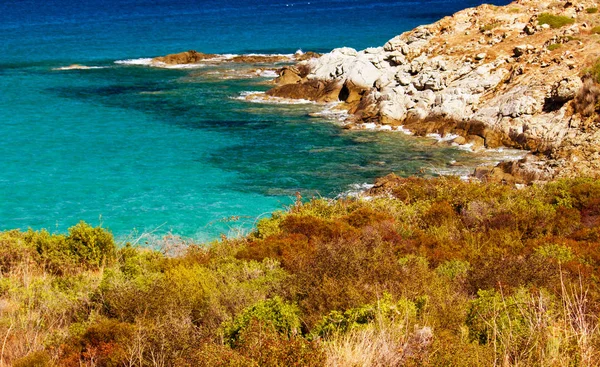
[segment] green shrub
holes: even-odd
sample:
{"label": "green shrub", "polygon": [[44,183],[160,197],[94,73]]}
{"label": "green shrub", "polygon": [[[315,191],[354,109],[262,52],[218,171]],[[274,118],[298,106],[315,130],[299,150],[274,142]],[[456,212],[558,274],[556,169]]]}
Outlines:
{"label": "green shrub", "polygon": [[592,34],[600,34],[600,26],[596,26],[592,28],[591,31]]}
{"label": "green shrub", "polygon": [[260,366],[287,367],[320,367],[325,365],[325,357],[321,343],[313,341],[311,342],[299,336],[290,336],[279,333],[269,324],[254,319],[241,331],[237,343],[234,348],[230,346],[213,343],[208,343],[201,346],[190,366],[207,367],[256,367]]}
{"label": "green shrub", "polygon": [[566,246],[553,243],[539,247],[535,250],[538,255],[548,259],[554,260],[560,263],[564,263],[573,260],[574,255],[571,249]]}
{"label": "green shrub", "polygon": [[483,32],[490,31],[495,28],[496,28],[502,24],[499,22],[492,22],[494,23],[487,24],[481,27],[480,26],[480,31]]}
{"label": "green shrub", "polygon": [[67,239],[70,248],[70,252],[76,257],[78,261],[82,261],[88,268],[98,268],[105,265],[109,265],[113,263],[116,257],[116,246],[112,234],[100,227],[93,227],[83,221],[69,229],[69,235]]}
{"label": "green shrub", "polygon": [[395,319],[401,321],[407,319],[413,320],[416,316],[417,310],[416,304],[404,298],[394,302],[390,293],[386,293],[383,298],[375,303],[366,305],[341,312],[335,310],[324,316],[311,332],[312,337],[321,337],[331,335],[338,333],[344,333],[352,329],[364,326],[377,320],[380,322],[393,322]]}
{"label": "green shrub", "polygon": [[596,7],[590,7],[592,8],[587,8],[586,11],[588,14],[593,14],[598,12],[598,8]]}
{"label": "green shrub", "polygon": [[93,227],[83,221],[69,229],[69,235],[52,235],[46,230],[37,231],[29,230],[23,234],[22,238],[28,245],[36,250],[39,255],[38,261],[44,269],[54,274],[72,273],[79,270],[90,270],[97,269],[103,266],[112,264],[116,258],[116,247],[112,234],[100,227]]}
{"label": "green shrub", "polygon": [[564,16],[555,15],[547,13],[541,13],[538,18],[538,25],[548,24],[552,29],[560,28],[566,25],[572,24],[574,23],[574,19]]}
{"label": "green shrub", "polygon": [[253,234],[258,238],[264,239],[266,237],[280,233],[279,225],[282,219],[283,213],[279,212],[274,212],[271,218],[261,218],[256,224],[256,229]]}
{"label": "green shrub", "polygon": [[13,364],[13,367],[46,367],[51,366],[51,359],[49,355],[46,351],[38,351],[29,354],[26,356],[16,360]]}
{"label": "green shrub", "polygon": [[561,46],[562,48],[562,45],[557,43],[553,44],[551,44],[547,46],[547,48],[549,51],[553,51],[560,48]]}
{"label": "green shrub", "polygon": [[231,322],[225,323],[224,328],[225,339],[233,345],[238,342],[241,332],[254,320],[271,327],[277,332],[284,335],[291,336],[299,334],[301,325],[299,315],[299,308],[295,305],[284,302],[280,297],[277,296],[271,299],[260,301],[253,305],[247,308]]}
{"label": "green shrub", "polygon": [[597,59],[592,66],[585,71],[585,74],[589,75],[593,79],[595,83],[600,84],[600,59]]}

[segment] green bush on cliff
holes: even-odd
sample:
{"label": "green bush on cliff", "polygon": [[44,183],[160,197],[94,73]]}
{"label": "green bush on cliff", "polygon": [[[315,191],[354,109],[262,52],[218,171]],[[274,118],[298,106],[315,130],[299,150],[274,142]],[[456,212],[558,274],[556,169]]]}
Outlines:
{"label": "green bush on cliff", "polygon": [[549,51],[553,51],[560,48],[561,47],[563,46],[560,44],[551,44],[547,46],[547,48]]}
{"label": "green bush on cliff", "polygon": [[539,15],[538,20],[538,25],[548,24],[552,29],[560,28],[566,25],[573,24],[575,20],[566,16],[555,15],[547,13],[543,13]]}

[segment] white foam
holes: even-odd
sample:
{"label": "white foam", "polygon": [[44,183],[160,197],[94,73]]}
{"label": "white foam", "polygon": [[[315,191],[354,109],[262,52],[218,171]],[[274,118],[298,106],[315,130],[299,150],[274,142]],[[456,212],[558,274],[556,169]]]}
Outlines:
{"label": "white foam", "polygon": [[273,54],[253,53],[249,53],[247,54],[222,54],[216,56],[216,57],[206,60],[213,61],[225,61],[230,60],[236,57],[266,57],[264,58],[271,57],[282,57],[289,58],[290,60],[294,58],[295,54]]}
{"label": "white foam", "polygon": [[118,60],[113,63],[121,65],[138,66],[145,66],[161,68],[170,69],[191,69],[200,68],[205,66],[205,64],[196,63],[190,64],[167,64],[163,62],[155,61],[151,58],[141,58],[137,59]]}
{"label": "white foam", "polygon": [[411,136],[414,135],[410,130],[405,128],[402,126],[397,126],[396,129],[396,131],[402,132],[403,134]]}
{"label": "white foam", "polygon": [[343,103],[339,102],[333,102],[323,105],[323,108],[318,111],[308,113],[310,117],[324,118],[325,119],[334,121],[342,125],[345,124],[349,115],[347,110],[338,107]]}
{"label": "white foam", "polygon": [[259,75],[262,77],[275,78],[279,76],[279,74],[274,70],[262,70]]}
{"label": "white foam", "polygon": [[472,152],[474,152],[473,145],[475,144],[471,143],[465,143],[467,144],[457,145],[457,147],[458,149],[467,151]]}
{"label": "white foam", "polygon": [[367,130],[376,130],[377,128],[377,124],[375,123],[363,123],[358,125],[361,128]]}
{"label": "white foam", "polygon": [[114,62],[115,64],[126,65],[131,65],[148,66],[152,66],[153,62],[152,63],[152,58],[137,58],[139,59],[134,59],[118,60]]}
{"label": "white foam", "polygon": [[279,97],[272,96],[268,96],[265,92],[249,91],[245,91],[240,93],[240,95],[235,97],[230,97],[233,99],[240,100],[253,103],[272,104],[296,105],[305,104],[316,104],[316,102],[302,99],[290,99]]}
{"label": "white foam", "polygon": [[440,134],[436,133],[429,133],[431,134],[427,134],[427,137],[433,138],[439,142],[446,142],[451,141],[459,137],[459,135],[453,134],[446,134],[446,135],[442,137]]}
{"label": "white foam", "polygon": [[88,66],[76,64],[72,65],[54,68],[52,70],[62,71],[65,70],[82,70],[99,69],[103,69],[107,67],[97,66]]}
{"label": "white foam", "polygon": [[363,183],[357,184],[359,183],[356,184],[352,184],[349,186],[349,190],[346,191],[338,195],[337,198],[349,198],[347,197],[362,198],[368,200],[372,197],[365,195],[365,192],[375,186],[373,184]]}

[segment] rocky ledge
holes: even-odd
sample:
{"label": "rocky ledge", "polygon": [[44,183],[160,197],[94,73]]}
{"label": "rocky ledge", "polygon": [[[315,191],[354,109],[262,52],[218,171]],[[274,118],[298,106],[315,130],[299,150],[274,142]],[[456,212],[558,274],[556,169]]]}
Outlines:
{"label": "rocky ledge", "polygon": [[455,144],[470,143],[475,148],[517,147],[531,152],[525,160],[477,170],[479,176],[523,182],[548,179],[559,176],[600,175],[600,36],[600,16],[595,1],[542,1],[520,0],[503,7],[485,5],[464,10],[430,25],[421,26],[391,39],[384,46],[357,51],[350,48],[338,48],[318,58],[311,58],[280,70],[276,87],[267,92],[271,96],[306,99],[323,102],[342,101],[350,113],[348,128],[358,127],[367,122],[408,128],[420,136],[430,133],[456,134]]}
{"label": "rocky ledge", "polygon": [[298,52],[293,55],[262,55],[258,54],[240,55],[234,55],[230,56],[226,55],[202,53],[194,50],[188,51],[156,57],[152,59],[152,64],[177,65],[191,65],[203,62],[221,63],[226,62],[255,64],[253,63],[272,63],[298,61],[307,60],[321,55],[313,52]]}

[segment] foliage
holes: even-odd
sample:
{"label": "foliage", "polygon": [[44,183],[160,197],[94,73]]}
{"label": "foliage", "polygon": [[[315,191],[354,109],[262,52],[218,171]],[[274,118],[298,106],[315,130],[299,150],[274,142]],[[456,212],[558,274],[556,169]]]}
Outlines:
{"label": "foliage", "polygon": [[192,244],[178,254],[166,254],[155,250],[128,245],[117,249],[109,232],[80,222],[66,234],[51,234],[46,231],[0,231],[0,336],[5,345],[0,359],[5,365],[116,366],[299,366],[348,365],[393,366],[439,365],[458,366],[503,365],[586,366],[599,359],[600,265],[600,181],[584,178],[564,180],[519,189],[499,184],[466,182],[454,177],[432,179],[414,178],[398,179],[389,196],[366,199],[317,199],[295,205],[258,222],[256,232],[244,238],[222,240],[208,245]]}
{"label": "foliage", "polygon": [[496,28],[502,24],[499,22],[494,22],[485,25],[481,27],[480,26],[480,31],[483,32],[485,32],[493,30],[495,28]]}
{"label": "foliage", "polygon": [[28,354],[27,356],[20,358],[13,363],[13,367],[46,367],[51,365],[51,361],[50,357],[46,351],[39,351]]}
{"label": "foliage", "polygon": [[555,28],[560,28],[566,25],[573,24],[575,19],[565,16],[555,15],[547,13],[543,13],[539,15],[538,20],[538,25],[548,24],[552,28],[557,29]]}
{"label": "foliage", "polygon": [[553,51],[560,48],[561,47],[563,46],[559,43],[553,43],[555,44],[551,44],[547,46],[547,48],[549,51]]}
{"label": "foliage", "polygon": [[592,28],[591,31],[592,34],[600,34],[600,26],[596,26]]}
{"label": "foliage", "polygon": [[594,14],[598,12],[598,8],[596,7],[589,7],[591,8],[586,8],[586,12],[589,14]]}
{"label": "foliage", "polygon": [[338,333],[345,333],[353,329],[370,324],[376,320],[388,322],[396,320],[403,320],[408,319],[412,320],[416,317],[417,309],[415,303],[405,299],[401,299],[396,302],[393,301],[391,295],[386,293],[383,298],[376,303],[346,310],[343,312],[333,310],[320,321],[312,331],[312,335],[321,337]]}
{"label": "foliage", "polygon": [[225,325],[224,330],[225,339],[231,344],[236,344],[240,338],[242,333],[254,320],[265,326],[270,327],[275,331],[286,336],[294,336],[299,334],[300,328],[299,310],[297,306],[285,303],[279,296],[274,298],[258,302],[242,311],[235,319]]}

